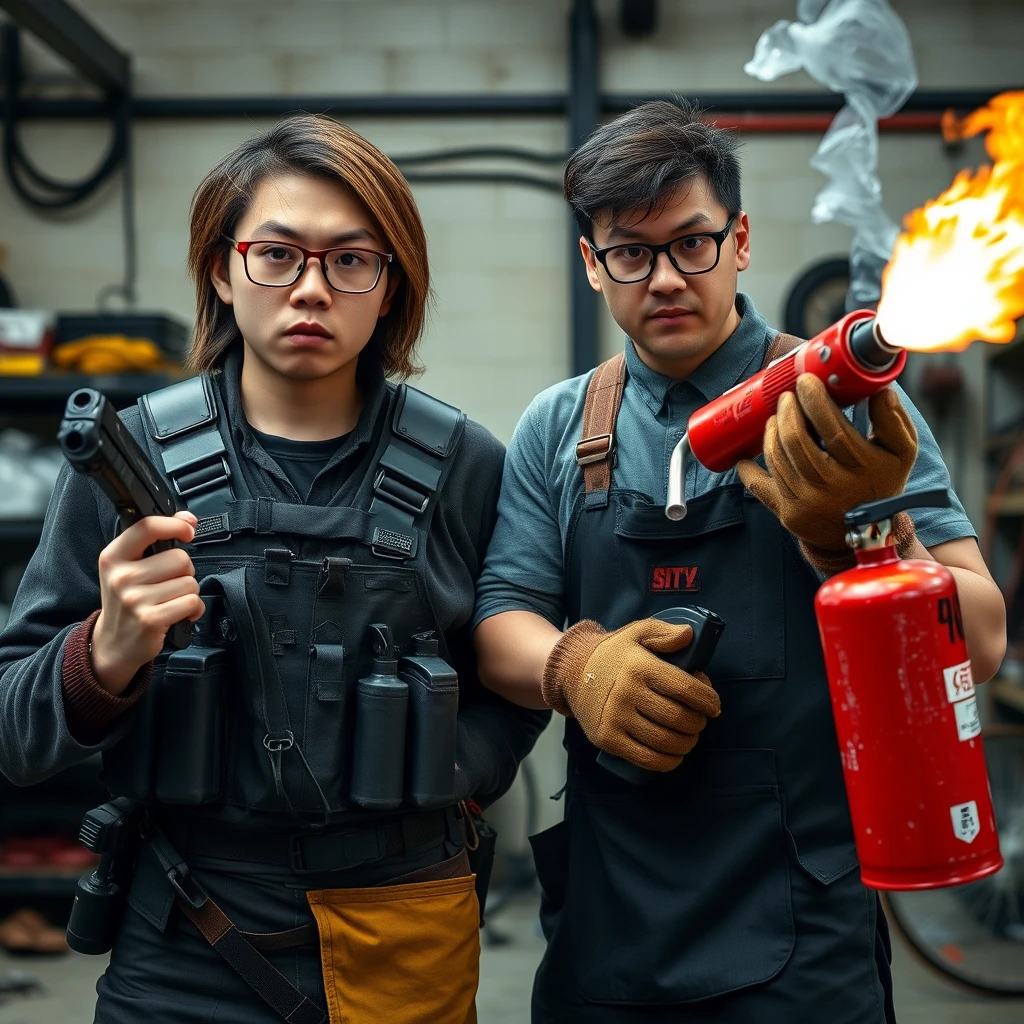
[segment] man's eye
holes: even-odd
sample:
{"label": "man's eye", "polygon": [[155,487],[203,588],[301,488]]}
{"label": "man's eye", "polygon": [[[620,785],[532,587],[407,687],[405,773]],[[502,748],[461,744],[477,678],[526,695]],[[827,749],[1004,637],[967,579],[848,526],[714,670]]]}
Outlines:
{"label": "man's eye", "polygon": [[272,262],[280,262],[289,261],[294,259],[294,253],[291,249],[281,246],[274,246],[264,248],[257,254],[262,258]]}
{"label": "man's eye", "polygon": [[648,254],[647,248],[640,246],[624,246],[617,250],[617,254],[622,258],[633,261],[638,261],[644,259]]}
{"label": "man's eye", "polygon": [[689,236],[680,240],[681,247],[687,251],[694,251],[700,248],[709,241],[705,236]]}
{"label": "man's eye", "polygon": [[355,252],[344,252],[338,254],[334,262],[340,267],[347,268],[353,268],[361,266],[366,262],[360,254]]}

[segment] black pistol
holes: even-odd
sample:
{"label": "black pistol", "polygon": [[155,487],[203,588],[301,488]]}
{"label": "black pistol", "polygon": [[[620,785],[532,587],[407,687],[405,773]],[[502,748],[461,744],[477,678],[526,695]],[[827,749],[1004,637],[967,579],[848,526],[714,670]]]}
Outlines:
{"label": "black pistol", "polygon": [[[657,613],[652,617],[675,625],[690,624],[694,632],[690,644],[677,653],[663,656],[670,663],[690,673],[695,673],[706,668],[711,659],[725,625],[724,620],[713,612],[698,606],[679,606]],[[635,765],[623,758],[601,750],[597,757],[598,764],[634,785],[647,785],[665,773],[650,771]]]}
{"label": "black pistol", "polygon": [[[122,530],[148,515],[172,516],[185,507],[167,486],[146,454],[118,417],[113,406],[100,391],[83,387],[68,397],[57,439],[67,460],[76,471],[92,478],[110,498],[116,508]],[[175,650],[190,646],[191,624],[185,619],[170,628],[165,642]],[[180,545],[173,541],[158,541],[146,553],[155,553]]]}

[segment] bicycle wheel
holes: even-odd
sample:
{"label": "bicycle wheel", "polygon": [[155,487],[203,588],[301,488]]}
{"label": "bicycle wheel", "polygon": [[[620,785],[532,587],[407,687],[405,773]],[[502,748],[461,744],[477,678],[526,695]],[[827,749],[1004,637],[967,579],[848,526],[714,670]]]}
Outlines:
{"label": "bicycle wheel", "polygon": [[924,891],[895,891],[880,893],[890,924],[920,961],[945,979],[978,994],[1024,996],[1024,726],[996,725],[985,730],[983,741],[1004,865],[995,875],[967,885]]}

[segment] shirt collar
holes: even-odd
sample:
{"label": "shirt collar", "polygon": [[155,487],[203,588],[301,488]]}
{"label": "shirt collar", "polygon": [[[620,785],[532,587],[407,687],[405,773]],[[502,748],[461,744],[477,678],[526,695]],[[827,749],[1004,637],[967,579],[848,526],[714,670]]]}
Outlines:
{"label": "shirt collar", "polygon": [[[261,462],[262,451],[245,416],[241,401],[240,382],[243,354],[237,348],[227,354],[219,377],[220,389],[232,435],[242,453]],[[387,391],[387,385],[383,374],[378,372],[364,383],[365,404],[356,426],[343,443],[335,458],[348,455],[372,439]]]}
{"label": "shirt collar", "polygon": [[776,333],[758,313],[749,297],[741,292],[736,295],[736,308],[740,315],[740,322],[730,337],[694,370],[685,381],[679,381],[656,372],[643,362],[630,339],[626,339],[625,354],[629,380],[636,382],[653,402],[656,411],[660,411],[672,386],[681,383],[689,383],[709,402],[752,374],[761,365],[768,342]]}

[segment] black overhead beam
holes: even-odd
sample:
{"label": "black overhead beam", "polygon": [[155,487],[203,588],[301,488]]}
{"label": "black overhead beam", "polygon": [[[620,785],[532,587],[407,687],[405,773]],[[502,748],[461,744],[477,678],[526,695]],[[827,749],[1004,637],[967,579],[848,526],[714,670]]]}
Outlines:
{"label": "black overhead beam", "polygon": [[[569,90],[567,102],[569,149],[574,150],[591,134],[600,121],[599,62],[598,26],[592,0],[574,0],[570,16],[569,39]],[[590,285],[579,249],[579,229],[571,215],[569,227],[571,357],[571,372],[574,377],[594,368],[598,361],[599,298]]]}
{"label": "black overhead beam", "polygon": [[[464,94],[436,95],[318,96],[314,95],[203,97],[134,97],[128,102],[131,115],[135,120],[275,118],[303,109],[341,117],[383,117],[566,116],[571,102],[566,94]],[[764,90],[751,93],[743,92],[685,95],[709,111],[785,114],[837,112],[844,99],[828,92],[787,92]],[[113,104],[102,100],[70,99],[22,100],[18,103],[18,119],[110,119]],[[972,110],[985,105],[997,93],[1021,90],[1022,85],[957,91],[917,90],[900,111]],[[598,94],[599,114],[618,114],[648,100],[671,98],[671,94],[615,94]],[[1,8],[14,0],[0,0]],[[5,105],[0,99],[0,114]]]}
{"label": "black overhead beam", "polygon": [[88,79],[100,87],[109,97],[125,96],[130,90],[130,58],[110,42],[74,8],[63,0],[0,0],[0,8],[6,10],[16,24],[32,33],[69,62]]}

